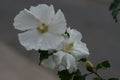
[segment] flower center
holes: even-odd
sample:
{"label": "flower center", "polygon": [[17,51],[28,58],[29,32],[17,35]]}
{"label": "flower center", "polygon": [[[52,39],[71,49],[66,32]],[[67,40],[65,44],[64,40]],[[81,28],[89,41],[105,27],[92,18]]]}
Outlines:
{"label": "flower center", "polygon": [[48,31],[48,26],[44,23],[42,23],[38,25],[37,29],[40,33],[44,33]]}
{"label": "flower center", "polygon": [[73,46],[73,42],[67,44],[63,47],[63,51],[68,53],[72,50]]}

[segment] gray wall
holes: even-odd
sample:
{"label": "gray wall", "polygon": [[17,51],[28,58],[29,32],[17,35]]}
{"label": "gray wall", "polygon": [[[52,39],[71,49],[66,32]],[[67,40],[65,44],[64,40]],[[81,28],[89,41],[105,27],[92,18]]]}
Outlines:
{"label": "gray wall", "polygon": [[[101,72],[105,78],[106,77],[115,76],[120,77],[119,66],[120,68],[120,61],[119,63],[120,57],[119,59],[120,53],[120,16],[119,18],[119,22],[117,23],[114,22],[111,16],[109,10],[108,12],[109,5],[112,0],[108,1],[110,0],[0,0],[0,42],[1,42],[12,48],[18,52],[18,53],[15,54],[19,54],[19,52],[21,56],[25,56],[28,60],[33,61],[33,63],[37,64],[38,63],[38,59],[37,55],[35,51],[26,51],[19,43],[17,36],[17,33],[20,31],[15,30],[12,24],[13,22],[14,17],[19,13],[19,11],[25,8],[29,9],[28,8],[32,5],[34,5],[34,6],[41,3],[49,4],[53,4],[56,10],[59,9],[61,9],[64,13],[65,16],[67,20],[68,26],[70,26],[73,28],[77,29],[82,33],[83,37],[82,41],[86,42],[91,54],[89,57],[89,58],[92,62],[96,64],[97,63],[104,60],[109,60],[111,63],[112,67],[106,71]],[[3,64],[5,59],[7,57],[3,57],[5,58],[1,60]],[[6,68],[2,67],[0,67],[2,71],[3,70]],[[4,52],[0,51],[0,55],[2,55],[2,53]],[[7,53],[8,59],[10,54],[8,54]],[[1,63],[0,66],[3,66],[2,65]],[[9,79],[5,79],[3,80],[7,80]],[[8,63],[5,64],[9,64],[9,61]],[[0,75],[2,74],[1,72]],[[27,80],[29,79],[24,79]]]}

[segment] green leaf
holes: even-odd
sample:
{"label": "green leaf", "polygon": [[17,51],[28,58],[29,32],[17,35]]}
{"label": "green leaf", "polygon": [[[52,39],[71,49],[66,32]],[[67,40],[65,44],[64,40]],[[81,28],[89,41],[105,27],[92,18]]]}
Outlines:
{"label": "green leaf", "polygon": [[98,70],[102,68],[101,64],[99,64],[96,66],[96,70]]}
{"label": "green leaf", "polygon": [[114,0],[111,4],[109,8],[109,10],[111,10],[115,9],[119,6],[120,2],[120,0]]}
{"label": "green leaf", "polygon": [[110,12],[111,10],[111,16],[112,14],[113,18],[115,21],[116,23],[118,21],[117,16],[119,14],[120,8],[120,0],[114,0],[111,4],[109,8]]}
{"label": "green leaf", "polygon": [[56,50],[47,50],[49,51],[41,50],[37,51],[40,53],[39,59],[40,61],[39,65],[40,65],[42,61],[46,59],[50,56],[53,55],[54,52],[55,54]]}
{"label": "green leaf", "polygon": [[110,78],[107,80],[119,80],[119,78]]}
{"label": "green leaf", "polygon": [[93,78],[93,80],[100,80],[102,79],[98,77],[94,77],[96,78]]}
{"label": "green leaf", "polygon": [[73,75],[75,75],[73,73],[69,73],[69,71],[67,70],[62,70],[64,71],[59,71],[58,74],[60,79],[63,80],[71,80]]}
{"label": "green leaf", "polygon": [[73,79],[74,80],[80,80],[78,76],[74,76]]}
{"label": "green leaf", "polygon": [[115,21],[116,23],[118,21],[117,16],[118,15],[120,10],[118,9],[113,9],[112,13],[111,13],[113,17],[113,18]]}
{"label": "green leaf", "polygon": [[110,64],[109,61],[104,61],[100,63],[96,66],[96,70],[105,69],[106,69],[110,68]]}
{"label": "green leaf", "polygon": [[67,29],[64,34],[65,39],[66,38],[70,38],[70,35],[67,31]]}
{"label": "green leaf", "polygon": [[81,75],[81,73],[78,69],[75,73],[74,77],[73,75],[73,80],[85,80],[86,76],[87,75]]}
{"label": "green leaf", "polygon": [[110,68],[110,64],[109,61],[105,61],[101,63],[102,66],[106,68]]}
{"label": "green leaf", "polygon": [[86,62],[88,60],[86,58],[82,58],[78,61]]}
{"label": "green leaf", "polygon": [[86,76],[82,75],[78,75],[80,76],[75,76],[74,75],[73,80],[85,80]]}

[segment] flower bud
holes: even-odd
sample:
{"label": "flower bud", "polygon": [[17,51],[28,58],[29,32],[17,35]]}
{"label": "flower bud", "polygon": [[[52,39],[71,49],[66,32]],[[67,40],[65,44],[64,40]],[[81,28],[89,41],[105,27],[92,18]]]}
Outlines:
{"label": "flower bud", "polygon": [[86,61],[85,64],[88,71],[93,72],[94,72],[94,66],[90,61]]}

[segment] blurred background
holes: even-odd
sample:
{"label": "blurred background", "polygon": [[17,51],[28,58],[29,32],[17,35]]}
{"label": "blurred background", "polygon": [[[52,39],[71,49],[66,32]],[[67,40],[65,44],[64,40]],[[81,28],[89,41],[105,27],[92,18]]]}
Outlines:
{"label": "blurred background", "polygon": [[[96,64],[104,60],[109,60],[111,64],[111,68],[105,71],[101,71],[100,74],[104,77],[120,77],[120,49],[120,14],[118,17],[119,20],[118,23],[115,23],[108,9],[110,4],[113,0],[0,0],[0,80],[59,80],[57,76],[57,72],[45,68],[41,66],[38,66],[38,56],[37,52],[33,51],[26,51],[26,49],[20,45],[17,35],[20,31],[15,30],[13,26],[13,20],[16,15],[22,10],[25,8],[29,9],[31,5],[35,6],[42,3],[50,5],[51,4],[55,5],[54,6],[56,11],[60,8],[62,10],[67,20],[68,26],[70,26],[78,30],[82,33],[83,37],[82,41],[86,42],[91,54],[90,53],[89,59],[95,64]],[[84,69],[82,66],[81,69],[84,74]]]}

